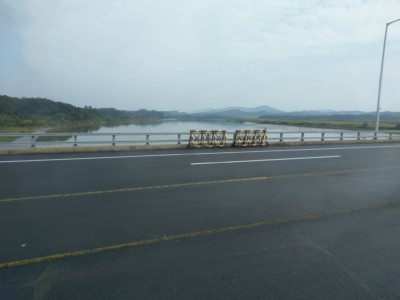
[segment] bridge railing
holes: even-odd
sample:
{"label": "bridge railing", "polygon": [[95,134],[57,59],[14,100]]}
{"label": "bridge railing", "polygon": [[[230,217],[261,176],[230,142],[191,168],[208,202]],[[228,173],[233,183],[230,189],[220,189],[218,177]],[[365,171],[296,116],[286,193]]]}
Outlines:
{"label": "bridge railing", "polygon": [[[190,132],[161,133],[147,133],[142,133],[0,133],[0,148],[54,147],[102,146],[151,145],[174,144],[188,145],[190,137]],[[321,141],[378,140],[383,140],[400,139],[400,131],[382,131],[378,132],[364,131],[333,131],[335,130],[309,131],[267,131],[268,143],[288,142]],[[226,132],[226,141],[229,146],[233,141],[235,132]]]}

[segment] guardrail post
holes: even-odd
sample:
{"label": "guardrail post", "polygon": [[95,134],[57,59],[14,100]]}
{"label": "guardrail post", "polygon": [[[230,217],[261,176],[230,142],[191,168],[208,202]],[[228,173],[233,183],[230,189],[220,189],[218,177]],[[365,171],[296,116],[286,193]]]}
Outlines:
{"label": "guardrail post", "polygon": [[78,146],[77,145],[77,135],[74,135],[74,147]]}
{"label": "guardrail post", "polygon": [[343,141],[343,132],[341,132],[340,135],[340,141]]}
{"label": "guardrail post", "polygon": [[280,142],[283,142],[283,132],[281,132],[280,135]]}
{"label": "guardrail post", "polygon": [[378,137],[377,136],[377,132],[375,130],[374,135],[374,136],[375,141]]}
{"label": "guardrail post", "polygon": [[116,141],[115,134],[113,134],[112,137],[112,146],[115,146],[116,145]]}
{"label": "guardrail post", "polygon": [[181,134],[178,134],[178,145],[182,144],[181,143]]}
{"label": "guardrail post", "polygon": [[389,139],[392,140],[392,133],[390,131],[389,135]]}
{"label": "guardrail post", "polygon": [[325,137],[325,132],[322,132],[321,135],[321,141],[324,141]]}
{"label": "guardrail post", "polygon": [[305,141],[304,140],[304,132],[302,132],[301,135],[301,142]]}
{"label": "guardrail post", "polygon": [[357,135],[357,140],[360,140],[361,136],[361,132],[358,132]]}
{"label": "guardrail post", "polygon": [[33,134],[31,137],[31,148],[34,148],[35,146],[35,137]]}
{"label": "guardrail post", "polygon": [[149,142],[149,136],[147,133],[146,138],[146,145],[147,145],[151,144]]}

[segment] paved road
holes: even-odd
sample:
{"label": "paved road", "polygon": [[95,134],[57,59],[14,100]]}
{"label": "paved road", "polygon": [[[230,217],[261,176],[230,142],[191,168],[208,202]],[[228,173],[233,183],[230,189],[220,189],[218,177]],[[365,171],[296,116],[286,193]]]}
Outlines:
{"label": "paved road", "polygon": [[378,145],[353,145],[286,147],[273,147],[264,149],[192,150],[110,153],[0,156],[0,299],[400,299],[400,144]]}

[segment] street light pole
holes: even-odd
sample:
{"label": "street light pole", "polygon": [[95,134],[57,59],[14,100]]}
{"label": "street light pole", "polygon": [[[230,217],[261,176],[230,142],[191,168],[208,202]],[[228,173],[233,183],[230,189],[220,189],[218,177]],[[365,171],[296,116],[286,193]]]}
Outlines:
{"label": "street light pole", "polygon": [[400,19],[397,19],[386,24],[383,47],[381,63],[380,74],[379,84],[378,95],[377,107],[376,118],[375,132],[377,133],[379,130],[380,110],[380,103],[381,93],[382,79],[384,62],[385,52],[386,42],[388,27],[390,25],[393,23],[400,21]]}

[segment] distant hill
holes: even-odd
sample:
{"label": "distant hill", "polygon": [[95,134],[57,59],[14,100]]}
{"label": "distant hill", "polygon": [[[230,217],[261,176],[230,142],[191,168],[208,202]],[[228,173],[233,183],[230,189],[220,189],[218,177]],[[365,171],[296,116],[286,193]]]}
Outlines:
{"label": "distant hill", "polygon": [[[308,120],[322,120],[320,119],[329,120],[338,120],[367,121],[375,121],[376,117],[376,112],[366,112],[336,111],[338,112],[324,113],[319,113],[315,112],[311,113],[305,112],[294,112],[283,114],[265,114],[258,117],[261,119],[280,119],[297,120],[301,119]],[[400,121],[400,112],[390,112],[386,111],[381,113],[379,118],[383,121],[392,121],[396,122]]]}
{"label": "distant hill", "polygon": [[164,116],[166,118],[174,118],[185,117],[190,115],[189,113],[176,111],[161,111],[161,112]]}
{"label": "distant hill", "polygon": [[212,117],[239,118],[252,118],[257,117],[263,114],[280,114],[284,112],[269,106],[265,105],[264,106],[252,107],[253,108],[241,107],[229,107],[217,109],[210,109],[204,110],[190,114],[193,116],[201,117],[202,116]]}
{"label": "distant hill", "polygon": [[145,110],[131,111],[118,110],[113,108],[94,108],[86,106],[82,108],[65,103],[42,98],[21,98],[11,97],[4,95],[0,95],[0,126],[44,126],[65,125],[78,122],[92,122],[115,123],[129,123],[161,119],[164,117],[161,112]]}
{"label": "distant hill", "polygon": [[362,111],[343,111],[325,110],[307,110],[303,111],[297,111],[288,113],[286,114],[297,115],[306,115],[311,116],[316,115],[320,116],[339,115],[359,115],[366,114],[366,112]]}
{"label": "distant hill", "polygon": [[231,107],[216,109],[209,109],[197,112],[196,114],[220,115],[233,115],[237,116],[241,115],[246,116],[265,114],[285,113],[282,111],[274,108],[270,106],[265,105],[263,106],[259,106],[250,108],[242,107]]}
{"label": "distant hill", "polygon": [[263,106],[259,106],[251,108],[241,107],[231,107],[216,109],[209,109],[198,112],[199,113],[213,114],[216,113],[224,113],[232,111],[239,111],[245,113],[285,113],[282,111],[277,109],[270,106],[265,105]]}
{"label": "distant hill", "polygon": [[[0,126],[5,127],[51,127],[63,125],[67,126],[84,123],[89,124],[119,125],[123,124],[157,122],[165,118],[174,118],[186,121],[225,120],[269,119],[280,120],[338,120],[371,121],[375,121],[375,112],[349,111],[317,110],[308,110],[293,112],[288,112],[282,111],[267,105],[249,108],[245,107],[229,107],[217,109],[210,109],[194,113],[188,113],[176,111],[168,111],[162,112],[144,109],[133,111],[118,110],[114,108],[107,108],[77,107],[70,104],[55,101],[43,98],[23,98],[11,97],[4,95],[0,95]],[[399,122],[400,120],[400,112],[381,112],[381,120]]]}
{"label": "distant hill", "polygon": [[[218,109],[210,109],[191,114],[189,115],[198,118],[233,118],[244,119],[249,118],[272,119],[316,119],[339,120],[360,120],[371,121],[375,119],[375,112],[355,111],[316,110],[309,110],[289,112],[282,111],[269,106],[259,106],[251,108],[241,107],[230,107]],[[400,121],[400,112],[381,112],[381,119],[387,121]]]}

